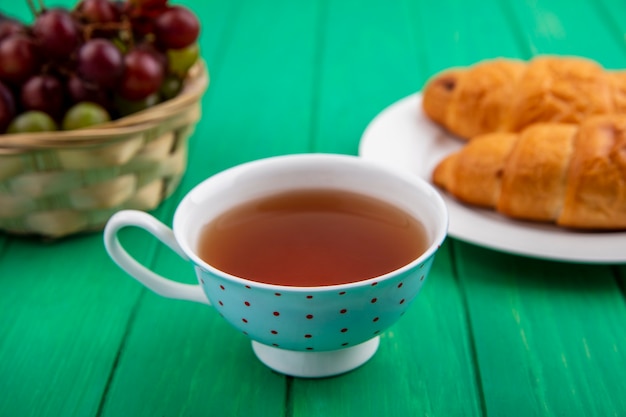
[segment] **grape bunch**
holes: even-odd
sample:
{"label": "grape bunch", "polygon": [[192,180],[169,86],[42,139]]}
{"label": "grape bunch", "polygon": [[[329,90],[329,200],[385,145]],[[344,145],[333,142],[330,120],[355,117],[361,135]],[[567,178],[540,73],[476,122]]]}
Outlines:
{"label": "grape bunch", "polygon": [[30,25],[0,13],[0,133],[14,133],[77,129],[120,118],[175,97],[181,90],[185,76],[199,57],[198,37],[200,28],[197,16],[185,6],[168,4],[168,0],[82,0],[72,8],[46,8],[40,0],[38,9],[32,0],[27,0],[35,18]]}

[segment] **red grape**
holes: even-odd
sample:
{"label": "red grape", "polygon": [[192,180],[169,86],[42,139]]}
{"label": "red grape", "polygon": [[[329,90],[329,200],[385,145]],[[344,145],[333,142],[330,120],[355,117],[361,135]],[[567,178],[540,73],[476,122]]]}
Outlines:
{"label": "red grape", "polygon": [[104,87],[112,87],[117,81],[121,75],[123,70],[123,56],[119,49],[110,41],[106,39],[97,38],[88,41],[80,47],[78,54],[78,69],[79,73],[84,79],[95,83]]}
{"label": "red grape", "polygon": [[151,54],[160,64],[163,68],[163,71],[166,72],[169,66],[168,55],[160,51],[152,44],[148,42],[143,42],[135,45],[135,49],[139,50],[144,51]]}
{"label": "red grape", "polygon": [[167,4],[168,0],[129,0],[129,1],[132,5],[137,6],[143,8],[159,8],[164,6]]}
{"label": "red grape", "polygon": [[81,40],[79,28],[76,22],[68,11],[63,9],[50,9],[38,16],[35,21],[33,27],[33,32],[35,36],[41,43],[43,52],[48,56],[52,58],[59,58],[63,59],[68,58],[73,51],[77,48]]}
{"label": "red grape", "polygon": [[0,81],[0,134],[3,133],[15,115],[16,110],[15,106],[15,102],[12,94],[10,90]]}
{"label": "red grape", "polygon": [[75,74],[73,74],[68,78],[66,88],[67,86],[67,91],[72,103],[76,103],[84,101],[94,102],[108,109],[111,107],[111,100],[108,95],[106,90],[99,88],[95,84],[85,81]]}
{"label": "red grape", "polygon": [[26,110],[38,110],[46,113],[54,117],[59,117],[63,111],[64,99],[64,90],[61,81],[56,77],[49,75],[36,75],[28,80],[22,87],[20,96],[22,107]]}
{"label": "red grape", "polygon": [[119,12],[115,4],[107,0],[83,0],[77,7],[80,16],[87,21],[97,23],[116,22],[119,18]]}
{"label": "red grape", "polygon": [[132,30],[135,36],[140,39],[144,37],[150,37],[154,31],[154,23],[157,18],[165,9],[164,7],[148,8],[130,7],[127,14],[132,26]]}
{"label": "red grape", "polygon": [[120,81],[119,94],[124,98],[131,101],[144,99],[145,97],[158,91],[164,78],[164,73],[163,66],[153,54],[144,50],[138,49],[133,49],[126,54],[124,58],[124,70]]}
{"label": "red grape", "polygon": [[[65,129],[74,129],[106,121],[112,117],[121,117],[153,106],[163,100],[168,100],[179,94],[190,67],[199,58],[198,41],[200,26],[198,18],[191,10],[183,6],[170,6],[168,0],[78,0],[75,7],[46,8],[41,0],[36,0],[39,6],[32,25],[12,18],[0,11],[0,134],[55,128],[56,123]],[[28,0],[30,7],[36,9],[35,1]]]}
{"label": "red grape", "polygon": [[158,16],[154,23],[154,33],[157,43],[162,47],[166,49],[178,49],[187,47],[196,41],[198,37],[200,28],[199,22],[196,16],[188,9],[182,6],[174,6],[169,8]]}
{"label": "red grape", "polygon": [[6,18],[8,19],[0,20],[0,42],[11,35],[18,33],[26,33],[26,29],[23,24],[15,20]]}
{"label": "red grape", "polygon": [[20,84],[32,76],[38,69],[37,49],[35,44],[32,39],[22,34],[13,34],[0,42],[0,79],[9,83]]}

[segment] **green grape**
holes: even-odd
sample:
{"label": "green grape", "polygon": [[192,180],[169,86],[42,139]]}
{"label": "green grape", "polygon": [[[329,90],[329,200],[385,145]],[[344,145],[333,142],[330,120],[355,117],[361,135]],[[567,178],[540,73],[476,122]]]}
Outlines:
{"label": "green grape", "polygon": [[64,130],[71,130],[83,128],[94,125],[110,121],[111,118],[108,112],[101,106],[95,103],[89,102],[81,102],[72,106],[66,113],[63,119],[62,126]]}
{"label": "green grape", "polygon": [[168,72],[179,76],[183,78],[199,57],[199,46],[197,42],[180,49],[171,49],[167,50],[168,66]]}
{"label": "green grape", "polygon": [[159,91],[160,94],[163,100],[168,100],[178,95],[182,88],[183,84],[182,80],[178,77],[174,75],[168,75],[164,80]]}
{"label": "green grape", "polygon": [[32,111],[27,111],[15,117],[8,127],[7,132],[11,134],[20,133],[48,132],[58,130],[58,128],[54,120],[47,114],[41,111],[31,110]]}
{"label": "green grape", "polygon": [[118,95],[115,98],[115,105],[116,109],[119,113],[119,116],[122,117],[144,110],[157,104],[161,101],[158,92],[152,94],[148,96],[143,99],[137,100],[128,100]]}

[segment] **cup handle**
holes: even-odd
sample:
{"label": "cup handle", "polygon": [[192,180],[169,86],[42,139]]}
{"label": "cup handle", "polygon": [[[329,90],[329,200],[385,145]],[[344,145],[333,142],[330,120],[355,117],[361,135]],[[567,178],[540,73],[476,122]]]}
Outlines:
{"label": "cup handle", "polygon": [[206,304],[210,304],[201,286],[181,283],[162,277],[141,264],[124,249],[119,241],[117,234],[120,229],[131,226],[144,229],[162,242],[184,259],[190,260],[179,246],[171,229],[152,216],[144,212],[133,210],[123,210],[114,214],[107,223],[104,230],[104,239],[105,247],[109,255],[118,266],[135,279],[154,292],[162,296],[170,298],[193,301]]}

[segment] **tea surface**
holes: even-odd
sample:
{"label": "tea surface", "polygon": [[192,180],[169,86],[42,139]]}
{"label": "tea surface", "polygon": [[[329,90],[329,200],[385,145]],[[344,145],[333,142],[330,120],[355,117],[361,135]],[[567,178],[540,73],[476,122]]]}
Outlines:
{"label": "tea surface", "polygon": [[213,266],[232,275],[260,282],[292,286],[321,286],[360,281],[390,272],[414,260],[426,250],[428,244],[423,225],[406,212],[387,203],[371,197],[341,190],[316,189],[300,191],[290,191],[247,202],[224,213],[206,225],[201,232],[198,251],[200,257]]}

